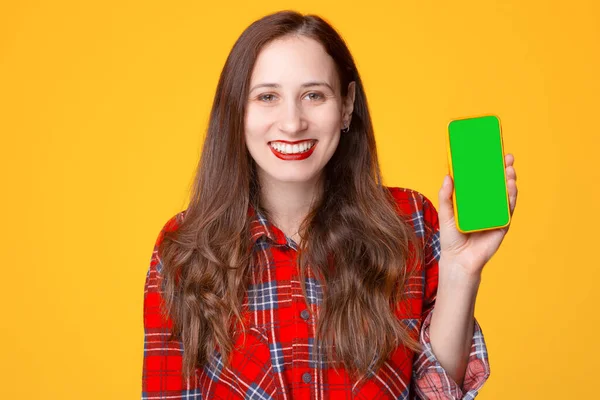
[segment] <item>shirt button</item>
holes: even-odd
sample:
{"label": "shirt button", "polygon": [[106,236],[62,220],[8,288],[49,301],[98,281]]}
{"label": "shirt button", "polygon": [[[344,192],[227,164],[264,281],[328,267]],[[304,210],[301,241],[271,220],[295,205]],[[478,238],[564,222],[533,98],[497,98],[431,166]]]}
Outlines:
{"label": "shirt button", "polygon": [[305,309],[301,311],[300,315],[302,319],[307,320],[309,319],[310,315],[309,311],[306,309]]}
{"label": "shirt button", "polygon": [[302,379],[304,383],[309,383],[311,380],[311,374],[307,372],[302,375]]}

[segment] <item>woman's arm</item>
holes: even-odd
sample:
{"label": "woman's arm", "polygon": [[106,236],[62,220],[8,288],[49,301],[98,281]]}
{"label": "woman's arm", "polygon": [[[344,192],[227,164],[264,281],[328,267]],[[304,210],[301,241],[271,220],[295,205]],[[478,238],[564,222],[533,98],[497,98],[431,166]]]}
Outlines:
{"label": "woman's arm", "polygon": [[439,279],[436,303],[431,320],[430,331],[431,344],[433,352],[440,363],[457,384],[462,385],[469,359],[474,333],[474,310],[477,293],[481,280],[480,276],[466,277],[461,274],[461,269],[451,265],[447,265],[443,259],[439,263]]}
{"label": "woman's arm", "polygon": [[178,214],[167,222],[159,234],[154,246],[153,252],[144,287],[143,317],[144,329],[144,346],[142,380],[142,400],[161,399],[168,399],[172,400],[183,399],[193,400],[202,398],[196,379],[185,380],[182,373],[182,365],[183,347],[180,340],[169,340],[171,319],[162,315],[161,305],[164,301],[162,287],[163,281],[161,260],[158,255],[158,248],[166,231],[176,229]]}
{"label": "woman's arm", "polygon": [[480,279],[466,279],[456,270],[456,266],[442,258],[438,215],[434,205],[424,196],[422,210],[417,214],[422,220],[417,225],[423,227],[425,250],[424,269],[424,295],[420,341],[425,349],[414,358],[413,367],[415,389],[420,398],[435,399],[473,399],[490,376],[490,367],[486,345],[481,328],[474,317],[474,306]]}

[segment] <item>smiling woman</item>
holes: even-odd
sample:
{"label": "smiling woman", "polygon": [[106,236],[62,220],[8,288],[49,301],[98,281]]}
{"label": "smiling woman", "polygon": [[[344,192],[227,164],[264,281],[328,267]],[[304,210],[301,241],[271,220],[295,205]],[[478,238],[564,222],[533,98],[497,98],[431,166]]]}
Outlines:
{"label": "smiling woman", "polygon": [[[292,182],[307,189],[304,193],[311,193],[321,172],[336,150],[339,141],[341,125],[348,125],[353,110],[355,81],[350,82],[342,95],[335,62],[320,42],[304,35],[287,35],[273,40],[264,46],[256,60],[250,80],[250,90],[245,119],[245,137],[248,150],[256,163],[259,182],[272,187],[279,182]],[[312,142],[311,151],[301,153]]]}
{"label": "smiling woman", "polygon": [[433,353],[428,331],[437,295],[440,243],[438,215],[431,201],[413,189],[382,186],[372,124],[364,89],[354,61],[341,36],[321,17],[286,11],[269,15],[251,24],[241,35],[228,56],[219,81],[189,207],[168,220],[158,235],[145,284],[144,318],[145,344],[142,387],[144,399],[203,399],[226,398],[267,399],[365,398],[394,399],[436,398],[473,398],[489,376],[487,350],[479,324],[473,320],[466,347],[461,349],[451,373],[445,370]]}

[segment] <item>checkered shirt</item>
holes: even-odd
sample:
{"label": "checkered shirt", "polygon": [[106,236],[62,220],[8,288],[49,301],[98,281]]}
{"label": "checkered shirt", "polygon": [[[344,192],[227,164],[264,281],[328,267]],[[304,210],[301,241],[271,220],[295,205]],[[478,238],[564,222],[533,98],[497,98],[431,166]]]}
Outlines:
{"label": "checkered shirt", "polygon": [[[254,399],[258,400],[293,399],[473,399],[490,375],[487,349],[481,328],[476,319],[469,360],[463,384],[459,386],[437,361],[430,344],[429,327],[437,291],[440,250],[438,213],[429,199],[415,190],[396,187],[386,187],[392,194],[400,211],[409,219],[424,247],[425,260],[417,275],[410,278],[405,287],[409,302],[406,313],[398,316],[424,346],[424,352],[415,354],[401,344],[377,372],[361,382],[351,381],[343,368],[334,369],[323,360],[314,362],[312,356],[315,333],[315,321],[324,293],[309,267],[305,281],[308,301],[304,300],[296,264],[297,244],[250,206],[248,213],[251,217],[251,244],[255,260],[264,267],[261,273],[253,272],[244,298],[243,318],[249,323],[245,335],[234,334],[235,349],[231,355],[231,366],[225,369],[217,350],[210,365],[196,369],[195,377],[185,380],[181,372],[183,349],[181,341],[168,340],[172,320],[161,318],[159,307],[162,301],[162,266],[157,250],[165,231],[175,231],[185,216],[186,209],[169,219],[158,234],[145,282],[143,319],[145,336],[142,378],[142,399]],[[307,312],[307,302],[314,314]]]}

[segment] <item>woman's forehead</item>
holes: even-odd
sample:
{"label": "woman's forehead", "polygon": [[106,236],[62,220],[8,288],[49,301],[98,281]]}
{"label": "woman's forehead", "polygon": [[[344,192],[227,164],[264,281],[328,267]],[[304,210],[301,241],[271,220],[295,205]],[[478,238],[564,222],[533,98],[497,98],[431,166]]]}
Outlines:
{"label": "woman's forehead", "polygon": [[321,44],[315,40],[304,36],[288,36],[271,42],[264,46],[259,54],[255,64],[251,79],[252,86],[264,83],[273,83],[281,85],[300,85],[307,82],[322,81],[329,83],[334,89],[337,85],[337,74],[334,61]]}

